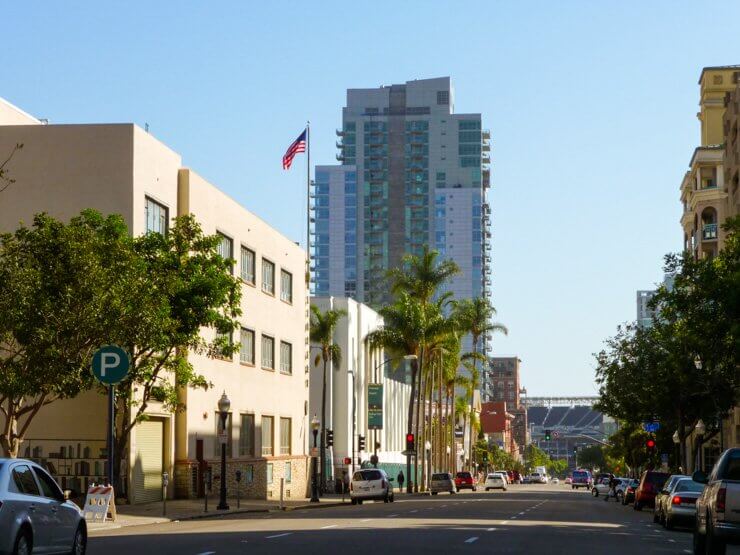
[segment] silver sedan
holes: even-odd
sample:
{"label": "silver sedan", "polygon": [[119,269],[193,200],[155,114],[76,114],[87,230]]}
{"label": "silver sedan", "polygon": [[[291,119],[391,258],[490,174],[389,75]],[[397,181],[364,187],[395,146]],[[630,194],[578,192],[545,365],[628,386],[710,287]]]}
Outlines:
{"label": "silver sedan", "polygon": [[32,553],[70,553],[81,555],[85,553],[87,541],[87,531],[83,513],[74,503],[68,500],[69,492],[63,493],[55,481],[47,472],[34,462],[21,459],[0,459],[0,532],[0,554],[26,555]]}

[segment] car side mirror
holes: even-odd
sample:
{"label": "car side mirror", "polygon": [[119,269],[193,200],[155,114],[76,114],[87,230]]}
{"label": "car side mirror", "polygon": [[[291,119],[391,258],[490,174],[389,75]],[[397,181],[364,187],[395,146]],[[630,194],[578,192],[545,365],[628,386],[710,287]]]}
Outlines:
{"label": "car side mirror", "polygon": [[394,480],[394,478],[388,478],[388,480],[389,482],[393,482]]}
{"label": "car side mirror", "polygon": [[692,476],[692,480],[699,483],[704,484],[708,483],[708,478],[706,474],[704,472],[700,471],[695,471]]}

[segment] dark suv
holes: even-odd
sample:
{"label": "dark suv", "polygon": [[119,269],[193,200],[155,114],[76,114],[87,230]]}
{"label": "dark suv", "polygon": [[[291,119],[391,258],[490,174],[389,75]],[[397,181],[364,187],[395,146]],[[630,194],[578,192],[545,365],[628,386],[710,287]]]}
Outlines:
{"label": "dark suv", "polygon": [[668,473],[653,471],[645,471],[642,475],[639,485],[635,492],[635,498],[633,506],[634,510],[639,511],[645,506],[654,507],[656,495],[663,487],[669,477]]}
{"label": "dark suv", "polygon": [[473,478],[470,472],[457,472],[455,479],[455,487],[458,492],[462,489],[470,489],[473,491],[478,491]]}

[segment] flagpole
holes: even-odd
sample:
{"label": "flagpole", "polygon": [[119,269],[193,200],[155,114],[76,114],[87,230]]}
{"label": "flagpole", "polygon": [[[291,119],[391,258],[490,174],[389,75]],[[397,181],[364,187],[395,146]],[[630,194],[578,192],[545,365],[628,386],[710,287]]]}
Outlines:
{"label": "flagpole", "polygon": [[306,228],[307,232],[306,239],[307,263],[308,281],[307,294],[310,304],[310,217],[310,193],[311,189],[310,172],[310,122],[307,120],[306,129],[306,148],[307,170],[307,211],[306,215],[307,219],[306,223],[307,227]]}

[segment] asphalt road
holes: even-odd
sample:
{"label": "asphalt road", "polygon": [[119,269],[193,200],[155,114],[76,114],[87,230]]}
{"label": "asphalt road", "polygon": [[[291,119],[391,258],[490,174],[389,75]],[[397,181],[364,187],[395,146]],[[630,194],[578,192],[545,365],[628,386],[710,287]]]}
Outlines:
{"label": "asphalt road", "polygon": [[[554,486],[522,485],[509,487],[507,492],[468,492],[452,495],[405,499],[397,494],[395,503],[365,503],[361,506],[347,506],[267,514],[235,515],[213,519],[177,522],[112,530],[90,538],[88,553],[110,555],[139,553],[194,555],[297,553],[304,554],[362,554],[385,555],[392,553],[458,553],[634,554],[691,553],[691,530],[665,531],[661,526],[653,524],[651,510],[638,512],[611,501],[607,503],[583,490],[574,491],[563,485]],[[727,553],[740,553],[740,549],[730,546]]]}

